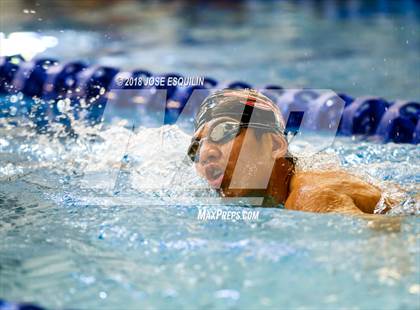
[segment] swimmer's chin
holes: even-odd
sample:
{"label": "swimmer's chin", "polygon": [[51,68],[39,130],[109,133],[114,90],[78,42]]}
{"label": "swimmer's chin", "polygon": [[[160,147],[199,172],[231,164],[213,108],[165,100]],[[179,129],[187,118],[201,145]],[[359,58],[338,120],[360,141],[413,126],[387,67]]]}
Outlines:
{"label": "swimmer's chin", "polygon": [[204,178],[209,186],[218,193],[221,197],[226,198],[230,198],[253,197],[265,197],[265,190],[258,190],[254,191],[249,189],[230,189],[228,185],[230,184],[230,179],[225,178],[223,175],[218,178],[213,180],[209,180],[208,178]]}

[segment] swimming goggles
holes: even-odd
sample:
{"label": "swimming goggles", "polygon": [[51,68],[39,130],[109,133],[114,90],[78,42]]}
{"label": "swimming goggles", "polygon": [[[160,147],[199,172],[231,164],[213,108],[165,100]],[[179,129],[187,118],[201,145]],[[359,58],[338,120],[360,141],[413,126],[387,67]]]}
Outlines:
{"label": "swimming goggles", "polygon": [[242,123],[236,120],[229,118],[220,118],[210,125],[206,138],[193,138],[188,150],[187,154],[191,161],[195,162],[199,162],[199,153],[202,141],[206,140],[206,139],[213,143],[218,144],[224,144],[232,140],[238,136],[242,128],[250,128],[261,129],[267,131],[278,132],[277,130],[268,125],[256,123]]}

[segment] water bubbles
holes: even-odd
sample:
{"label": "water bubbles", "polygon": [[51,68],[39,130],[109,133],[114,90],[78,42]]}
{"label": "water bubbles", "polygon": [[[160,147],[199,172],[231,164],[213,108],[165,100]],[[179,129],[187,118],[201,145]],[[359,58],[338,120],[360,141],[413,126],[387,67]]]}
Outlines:
{"label": "water bubbles", "polygon": [[413,284],[409,287],[408,291],[410,292],[410,294],[420,295],[420,284]]}
{"label": "water bubbles", "polygon": [[379,276],[379,281],[390,286],[395,285],[396,282],[400,280],[401,276],[397,269],[393,268],[390,268],[384,267],[377,270],[378,278]]}
{"label": "water bubbles", "polygon": [[327,296],[326,295],[325,302],[328,303],[336,303],[338,301],[338,297],[336,295],[332,294]]}
{"label": "water bubbles", "polygon": [[216,297],[214,298],[219,298],[228,299],[237,300],[240,298],[240,294],[238,291],[230,289],[223,289],[225,290],[220,290],[215,292],[214,296]]}
{"label": "water bubbles", "polygon": [[23,9],[22,13],[23,12],[25,14],[36,14],[36,11],[31,9]]}
{"label": "water bubbles", "polygon": [[64,100],[58,100],[56,105],[58,110],[59,110],[59,112],[63,113],[64,111],[65,104]]}
{"label": "water bubbles", "polygon": [[79,278],[81,282],[87,285],[90,285],[96,282],[96,278],[93,276],[89,276],[81,275]]}
{"label": "water bubbles", "polygon": [[172,288],[168,288],[163,291],[163,296],[166,298],[174,298],[178,296],[178,292],[174,289]]}
{"label": "water bubbles", "polygon": [[1,138],[0,139],[0,149],[8,147],[10,144],[8,140]]}
{"label": "water bubbles", "polygon": [[60,113],[66,113],[71,110],[70,103],[71,105],[71,102],[69,98],[65,98],[65,99],[58,100],[56,104],[57,108],[58,109]]}
{"label": "water bubbles", "polygon": [[12,106],[10,107],[9,108],[9,112],[10,116],[14,116],[16,115],[18,111],[17,107],[13,106]]}
{"label": "water bubbles", "polygon": [[99,293],[99,297],[102,299],[106,299],[108,296],[108,294],[106,292],[102,291]]}
{"label": "water bubbles", "polygon": [[10,95],[9,101],[12,103],[16,103],[18,100],[18,96],[16,95],[12,95],[11,97]]}

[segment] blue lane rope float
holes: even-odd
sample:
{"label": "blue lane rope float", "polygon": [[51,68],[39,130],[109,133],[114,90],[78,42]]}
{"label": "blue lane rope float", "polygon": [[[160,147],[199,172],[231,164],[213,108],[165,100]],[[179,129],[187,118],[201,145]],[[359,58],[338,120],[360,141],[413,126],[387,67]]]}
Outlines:
{"label": "blue lane rope float", "polygon": [[[203,85],[196,85],[187,87],[181,91],[177,91],[174,95],[171,103],[167,104],[165,119],[167,117],[168,120],[176,120],[179,115],[182,112],[192,116],[196,114],[198,111],[199,106],[204,99],[210,94],[211,90],[217,87],[218,83],[216,80],[209,77],[204,77]],[[195,90],[199,90],[199,91],[194,93]],[[185,104],[188,102],[188,105]]]}
{"label": "blue lane rope float", "polygon": [[397,101],[389,107],[382,117],[375,134],[382,138],[384,142],[392,141],[404,143],[405,142],[419,143],[420,131],[420,124],[419,120],[420,112],[420,103],[408,101]]}
{"label": "blue lane rope float", "polygon": [[43,90],[45,82],[47,78],[47,72],[49,68],[53,67],[58,64],[56,60],[47,58],[43,58],[27,62],[25,62],[20,65],[13,78],[12,85],[14,91],[24,93],[26,96],[33,97],[33,96],[40,97],[43,95]]}
{"label": "blue lane rope float", "polygon": [[34,304],[26,303],[21,303],[11,302],[5,301],[0,299],[0,310],[43,310],[45,309],[41,307]]}
{"label": "blue lane rope float", "polygon": [[65,98],[68,93],[72,91],[76,88],[77,78],[78,74],[83,70],[87,68],[86,64],[82,62],[70,62],[70,63],[58,65],[52,67],[48,70],[48,74],[43,89],[42,97],[47,100],[55,100]]}
{"label": "blue lane rope float", "polygon": [[99,66],[92,66],[94,67],[89,67],[79,73],[76,86],[76,91],[71,98],[73,105],[77,106],[78,113],[84,109],[80,105],[80,98],[83,98],[87,107],[86,116],[85,116],[91,124],[100,122],[107,100],[106,94],[109,90],[115,76],[120,70],[111,67]]}
{"label": "blue lane rope float", "polygon": [[[21,116],[29,113],[39,128],[47,127],[49,122],[60,122],[70,127],[70,120],[60,109],[64,99],[72,108],[74,117],[95,124],[101,121],[108,99],[121,104],[137,106],[141,103],[144,114],[152,114],[157,111],[161,111],[162,93],[156,90],[166,90],[165,124],[174,124],[181,112],[193,116],[202,100],[215,88],[253,88],[250,84],[242,81],[220,82],[209,77],[204,77],[204,85],[194,86],[176,86],[168,85],[169,78],[183,78],[181,74],[171,73],[157,75],[145,70],[137,70],[130,72],[124,72],[112,67],[98,66],[89,66],[83,62],[77,61],[60,64],[54,59],[42,58],[26,62],[20,55],[0,57],[0,95],[22,94],[30,98],[23,104],[0,99],[0,117]],[[326,95],[310,89],[286,90],[278,85],[268,85],[262,88],[262,92],[278,104],[287,121],[287,131],[297,131],[302,121],[303,111],[307,111],[310,119],[305,124],[310,130],[324,130],[326,125],[338,128],[338,134],[369,136],[380,142],[413,143],[417,144],[420,140],[420,102],[402,101],[389,102],[380,97],[362,97],[354,98],[345,94]],[[164,77],[164,84],[157,86],[121,83],[122,81]],[[337,125],[337,113],[341,112],[344,101],[344,111]],[[190,97],[197,88],[201,90],[197,96]],[[131,90],[126,94],[118,90]]]}
{"label": "blue lane rope float", "polygon": [[12,85],[12,82],[16,73],[19,68],[19,65],[24,62],[24,60],[21,56],[18,55],[14,56],[0,57],[0,94],[8,93],[9,89],[8,88],[7,90],[8,86]]}
{"label": "blue lane rope float", "polygon": [[350,135],[354,134],[361,135],[373,135],[383,115],[390,105],[391,104],[381,98],[375,97],[358,97],[349,105],[344,110],[340,131],[345,135]]}

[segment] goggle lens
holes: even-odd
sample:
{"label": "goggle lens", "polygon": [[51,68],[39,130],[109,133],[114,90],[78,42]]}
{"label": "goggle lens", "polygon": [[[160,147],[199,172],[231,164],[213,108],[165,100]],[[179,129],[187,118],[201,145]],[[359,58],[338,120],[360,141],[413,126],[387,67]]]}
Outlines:
{"label": "goggle lens", "polygon": [[[236,137],[239,133],[241,128],[240,123],[231,121],[225,121],[216,124],[210,128],[208,135],[209,140],[214,143],[221,144],[226,143]],[[195,138],[190,145],[187,153],[190,159],[194,162],[198,162],[199,159],[198,156],[201,140]]]}
{"label": "goggle lens", "polygon": [[188,149],[187,154],[189,158],[190,158],[192,162],[198,162],[198,160],[199,160],[197,155],[200,147],[200,140],[194,139],[196,140],[192,141]]}
{"label": "goggle lens", "polygon": [[209,137],[212,142],[219,143],[225,143],[231,140],[238,135],[240,128],[240,124],[234,122],[229,121],[221,123],[220,123],[216,125],[211,129],[209,133]]}

